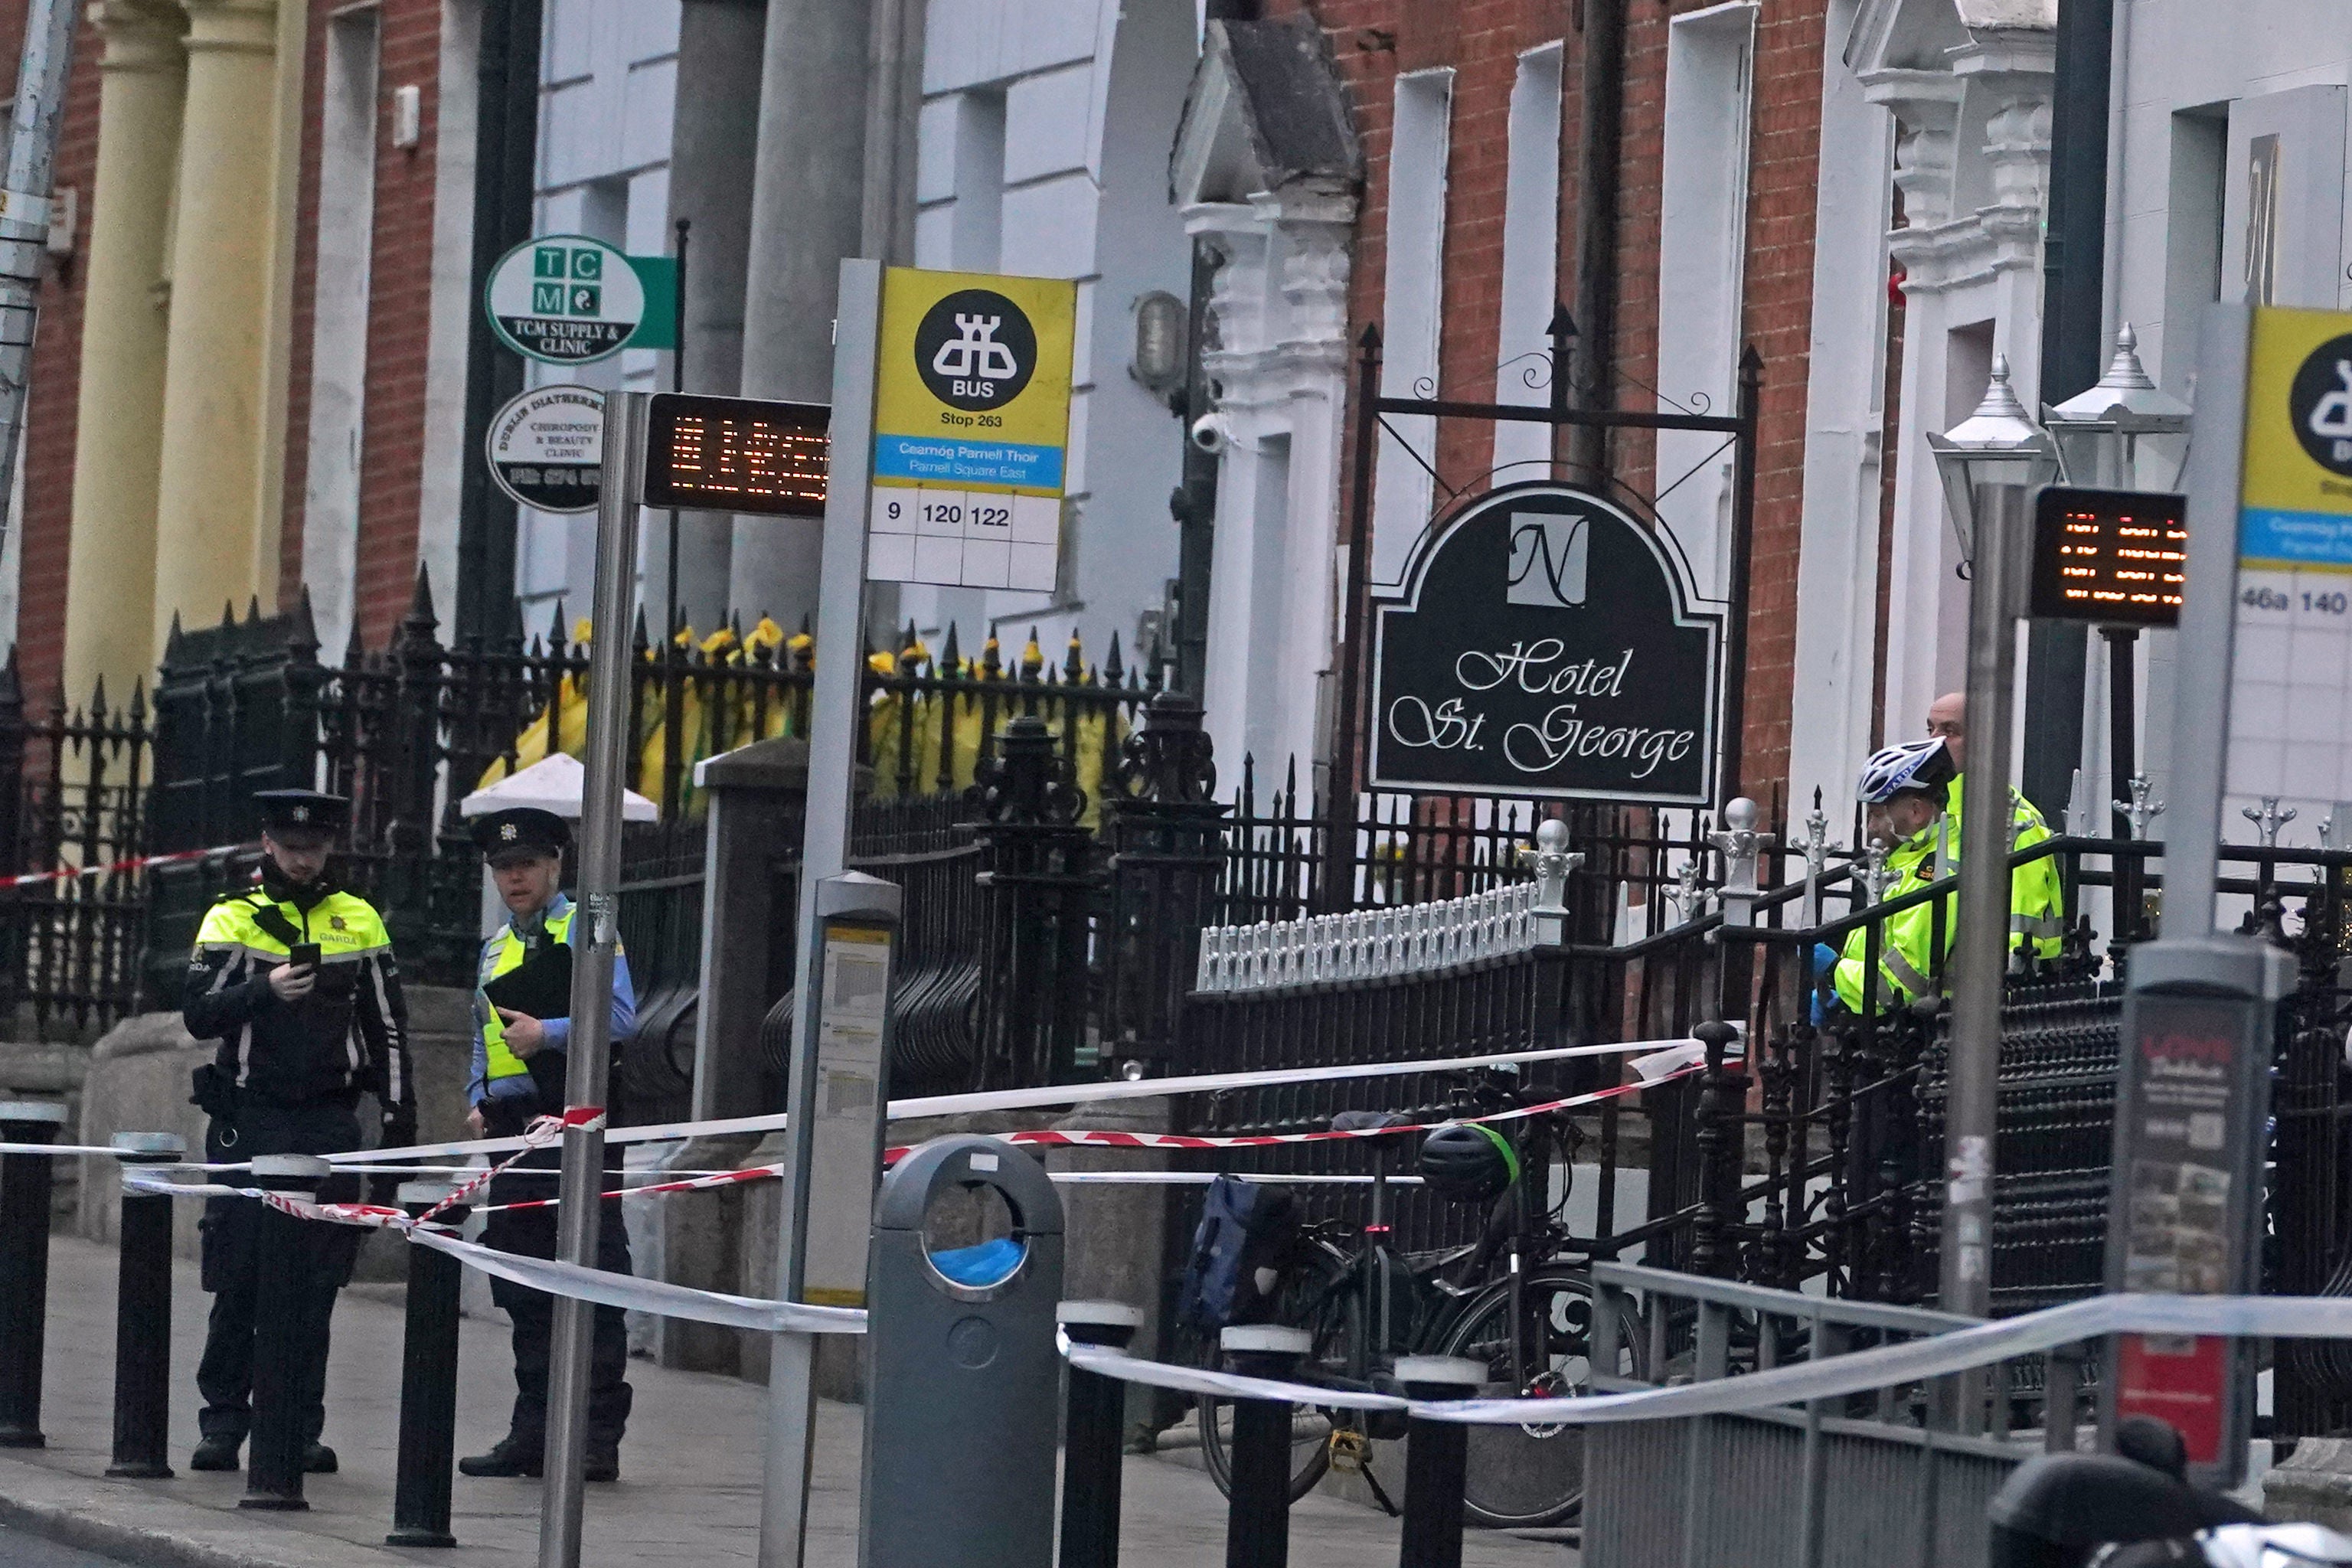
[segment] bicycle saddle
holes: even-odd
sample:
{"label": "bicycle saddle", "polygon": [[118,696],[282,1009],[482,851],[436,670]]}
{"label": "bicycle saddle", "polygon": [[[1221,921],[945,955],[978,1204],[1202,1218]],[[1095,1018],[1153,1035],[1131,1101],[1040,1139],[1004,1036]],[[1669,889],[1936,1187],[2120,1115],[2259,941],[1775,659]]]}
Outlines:
{"label": "bicycle saddle", "polygon": [[1408,1113],[1362,1110],[1343,1110],[1333,1117],[1329,1129],[1336,1132],[1369,1131],[1413,1125],[1415,1120]]}

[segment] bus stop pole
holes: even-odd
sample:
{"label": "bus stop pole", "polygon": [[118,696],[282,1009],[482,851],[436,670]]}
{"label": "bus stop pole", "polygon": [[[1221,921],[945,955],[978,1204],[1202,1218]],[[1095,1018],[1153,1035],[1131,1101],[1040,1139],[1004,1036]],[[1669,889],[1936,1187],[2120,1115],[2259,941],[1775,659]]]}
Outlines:
{"label": "bus stop pole", "polygon": [[[635,610],[639,501],[649,398],[643,393],[609,395],[604,410],[578,888],[591,942],[575,946],[567,1055],[566,1125],[562,1135],[557,1256],[565,1262],[593,1268],[597,1254],[604,1156],[603,1116],[610,1049],[611,998],[618,941],[616,901],[630,681],[630,628]],[[575,1297],[555,1298],[539,1563],[541,1568],[577,1568],[581,1557],[583,1468],[594,1305]],[[593,1119],[571,1112],[596,1108]]]}
{"label": "bus stop pole", "polygon": [[2178,661],[2175,733],[2194,740],[2175,747],[2163,868],[2162,935],[2168,940],[2193,940],[2213,935],[2237,605],[2237,560],[2252,310],[2242,302],[2207,305],[2200,321],[2197,403],[2185,485],[2188,559],[2178,642],[2196,655]]}
{"label": "bus stop pole", "polygon": [[[852,258],[840,262],[826,501],[823,525],[818,622],[819,649],[813,683],[803,869],[797,913],[800,962],[789,1078],[778,1251],[779,1297],[798,1301],[804,1287],[824,953],[820,886],[845,870],[860,712],[861,650],[876,370],[883,268],[879,261]],[[814,1418],[814,1342],[809,1335],[781,1331],[772,1338],[768,1433],[758,1568],[802,1568],[804,1549]]]}

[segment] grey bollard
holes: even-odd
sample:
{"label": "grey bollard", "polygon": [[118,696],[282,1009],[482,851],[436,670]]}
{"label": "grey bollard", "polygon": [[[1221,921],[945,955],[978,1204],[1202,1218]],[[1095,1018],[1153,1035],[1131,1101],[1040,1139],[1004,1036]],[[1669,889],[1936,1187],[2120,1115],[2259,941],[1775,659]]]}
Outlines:
{"label": "grey bollard", "polygon": [[[168,1194],[139,1192],[125,1182],[121,1194],[112,1458],[107,1475],[118,1479],[170,1479],[173,1473],[167,1458],[170,1376],[173,1198]],[[185,1140],[172,1132],[116,1133],[110,1141],[121,1166],[175,1163],[185,1156]]]}
{"label": "grey bollard", "polygon": [[[1292,1407],[1287,1402],[1238,1398],[1233,1402],[1233,1434],[1229,1449],[1231,1474],[1225,1563],[1228,1568],[1284,1568],[1287,1561],[1288,1511],[1291,1504]],[[1230,1369],[1240,1374],[1275,1380],[1290,1380],[1313,1344],[1307,1331],[1270,1324],[1230,1326],[1223,1331],[1220,1342]]]}
{"label": "grey bollard", "polygon": [[[393,1530],[385,1540],[394,1546],[447,1548],[457,1544],[450,1529],[463,1264],[450,1255],[411,1241],[407,1247],[407,1283]],[[449,1182],[422,1181],[401,1184],[396,1199],[412,1218],[421,1218],[454,1191]],[[469,1211],[462,1204],[441,1211],[436,1225],[461,1226]]]}
{"label": "grey bollard", "polygon": [[[262,1204],[257,1218],[255,1336],[247,1491],[237,1506],[247,1510],[292,1511],[309,1509],[304,1494],[305,1415],[309,1372],[319,1328],[316,1310],[317,1245],[308,1233],[315,1223]],[[307,1154],[254,1156],[250,1173],[256,1186],[312,1200],[332,1170],[325,1160]]]}
{"label": "grey bollard", "polygon": [[[1061,1376],[1055,1319],[1063,1277],[1064,1222],[1061,1202],[1039,1163],[1008,1144],[967,1134],[935,1140],[911,1152],[887,1175],[877,1194],[868,1262],[868,1346],[870,1361],[858,1560],[863,1568],[1050,1568],[1054,1553],[1056,1394]],[[1009,1209],[1023,1255],[1009,1272],[982,1286],[956,1283],[933,1266],[925,1240],[925,1220],[934,1196],[964,1188],[992,1188]]]}
{"label": "grey bollard", "polygon": [[[0,1154],[0,1447],[42,1447],[46,1443],[40,1426],[53,1154]],[[0,1142],[53,1144],[66,1118],[66,1107],[53,1102],[0,1101]]]}
{"label": "grey bollard", "polygon": [[[1071,1365],[1067,1373],[1064,1472],[1058,1568],[1114,1568],[1118,1562],[1126,1390],[1124,1382]],[[1055,1315],[1063,1331],[1073,1343],[1124,1350],[1142,1326],[1143,1313],[1139,1308],[1117,1302],[1084,1300],[1061,1302]]]}
{"label": "grey bollard", "polygon": [[[1401,1536],[1400,1568],[1459,1568],[1462,1563],[1468,1427],[1461,1423],[1415,1418],[1409,1421],[1406,1489]],[[1422,1400],[1465,1399],[1476,1395],[1489,1373],[1486,1364],[1465,1357],[1405,1356],[1396,1361],[1395,1378],[1407,1397]]]}

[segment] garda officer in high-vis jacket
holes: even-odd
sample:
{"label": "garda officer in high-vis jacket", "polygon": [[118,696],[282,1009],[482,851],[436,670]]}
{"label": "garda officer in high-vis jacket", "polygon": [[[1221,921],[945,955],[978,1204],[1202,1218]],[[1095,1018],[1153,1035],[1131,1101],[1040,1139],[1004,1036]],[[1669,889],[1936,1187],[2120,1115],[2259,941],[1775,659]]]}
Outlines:
{"label": "garda officer in high-vis jacket", "polygon": [[[572,901],[561,891],[562,856],[572,837],[565,819],[545,810],[516,808],[482,816],[472,827],[510,918],[482,947],[476,999],[469,1122],[478,1136],[516,1137],[537,1117],[562,1113],[566,1104],[572,951],[591,940]],[[542,1469],[553,1302],[547,1294],[493,1277],[492,1298],[512,1319],[517,1393],[509,1433],[487,1454],[462,1458],[458,1468],[468,1476],[539,1476]],[[601,1305],[594,1310],[584,1475],[590,1482],[617,1479],[619,1446],[632,1403],[623,1310]],[[541,1258],[555,1256],[557,1209],[500,1210],[494,1207],[485,1223],[484,1244],[500,1250]],[[554,1196],[561,1150],[551,1146],[524,1157],[488,1189],[491,1205]],[[617,1205],[608,1203],[600,1223],[597,1267],[614,1273],[631,1272],[627,1239]],[[610,1032],[616,1047],[635,1027],[635,998],[625,956],[615,953]]]}
{"label": "garda officer in high-vis jacket", "polygon": [[[1946,741],[1940,738],[1883,749],[1870,759],[1857,785],[1857,797],[1868,809],[1869,836],[1888,848],[1886,865],[1896,876],[1885,895],[1890,902],[1938,881],[1939,862],[1946,876],[1956,876],[1962,844],[1949,819],[1960,782]],[[1878,934],[1877,973],[1874,983],[1866,967],[1870,931],[1857,927],[1828,967],[1833,996],[1848,1012],[1863,1012],[1866,992],[1881,1010],[1895,1008],[1935,993],[1933,979],[1958,942],[1956,900],[1940,897],[1885,919]],[[2011,948],[2045,959],[2057,956],[2064,927],[2063,890],[2053,863],[2046,857],[2016,867],[2011,876]],[[2051,837],[2037,815],[2012,817],[2011,848],[2029,848]]]}
{"label": "garda officer in high-vis jacket", "polygon": [[[346,799],[303,789],[261,792],[263,860],[256,885],[222,897],[205,914],[194,941],[184,1001],[184,1021],[194,1037],[219,1042],[214,1061],[195,1070],[193,1100],[208,1113],[207,1160],[223,1163],[278,1153],[327,1154],[363,1147],[357,1110],[362,1091],[373,1095],[381,1113],[381,1148],[415,1142],[415,1114],[404,996],[387,931],[376,909],[333,881],[328,863],[350,816]],[[322,1223],[301,1226],[303,1289],[290,1304],[256,1302],[257,1200],[211,1198],[201,1224],[203,1287],[215,1297],[196,1381],[203,1399],[194,1470],[235,1470],[249,1427],[257,1306],[302,1313],[307,1362],[298,1381],[307,1405],[305,1469],[333,1472],[337,1456],[320,1440],[330,1319],[337,1291],[348,1281],[362,1232]],[[320,1189],[327,1202],[359,1197],[356,1178],[333,1178]]]}

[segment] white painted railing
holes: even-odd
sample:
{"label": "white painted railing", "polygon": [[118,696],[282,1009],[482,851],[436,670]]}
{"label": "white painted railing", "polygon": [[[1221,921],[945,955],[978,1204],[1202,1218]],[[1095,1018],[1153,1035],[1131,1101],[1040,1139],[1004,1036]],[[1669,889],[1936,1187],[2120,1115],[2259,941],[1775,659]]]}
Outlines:
{"label": "white painted railing", "polygon": [[1556,819],[1539,825],[1536,847],[1520,851],[1520,861],[1535,872],[1533,880],[1452,900],[1310,917],[1296,921],[1209,928],[1202,931],[1195,989],[1207,993],[1237,993],[1339,984],[1433,972],[1559,944],[1566,939],[1566,879],[1582,858],[1566,851],[1567,827]]}

